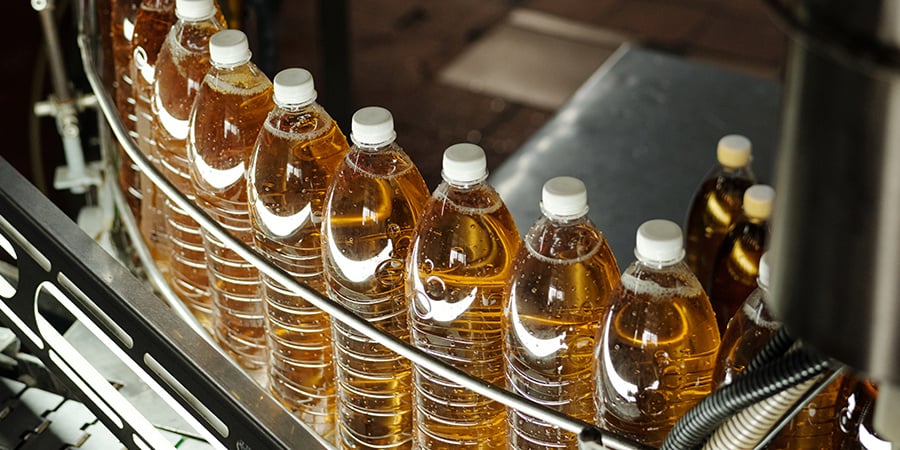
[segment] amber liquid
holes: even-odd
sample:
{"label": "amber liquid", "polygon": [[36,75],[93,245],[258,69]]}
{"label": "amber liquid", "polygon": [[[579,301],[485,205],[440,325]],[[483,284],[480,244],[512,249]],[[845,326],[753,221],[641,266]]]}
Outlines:
{"label": "amber liquid", "polygon": [[[299,281],[324,294],[320,240],[320,230],[326,192],[333,175],[348,149],[346,139],[336,124],[317,103],[308,106],[290,109],[279,106],[269,115],[257,142],[250,171],[250,212],[257,249]],[[269,370],[270,388],[277,398],[330,442],[334,440],[335,391],[330,322],[330,317],[308,302],[290,292],[281,284],[267,276],[262,275],[262,291],[268,320]]]}
{"label": "amber liquid", "polygon": [[[416,230],[407,267],[406,292],[410,302],[410,322],[412,343],[421,350],[476,377],[498,385],[504,385],[504,369],[501,326],[502,304],[508,293],[507,283],[519,242],[519,235],[511,215],[494,190],[484,183],[468,188],[453,187],[444,181],[437,189],[427,204]],[[414,366],[414,401],[415,445],[420,448],[505,448],[505,406],[470,391],[423,368]]]}
{"label": "amber liquid", "polygon": [[878,395],[877,389],[869,380],[857,379],[853,376],[845,376],[845,381],[841,388],[841,397],[848,399],[844,403],[839,416],[840,429],[836,436],[833,448],[844,450],[880,450],[892,448],[890,442],[877,435],[873,425],[874,410]]}
{"label": "amber liquid", "polygon": [[[133,106],[131,70],[131,41],[133,34],[134,24],[140,0],[115,0],[112,6],[111,15],[112,24],[111,28],[113,52],[113,61],[115,78],[113,82],[114,98],[121,121],[133,139],[137,139]],[[140,189],[140,176],[139,169],[119,145],[118,181],[120,188],[125,195],[129,208],[136,219],[140,221],[140,208],[142,196]]]}
{"label": "amber liquid", "polygon": [[758,275],[760,258],[764,252],[768,236],[768,223],[764,221],[742,219],[731,228],[721,244],[714,266],[712,284],[708,292],[720,331],[725,330],[728,322],[756,287],[756,280]]}
{"label": "amber liquid", "polygon": [[[766,292],[762,289],[757,289],[748,297],[728,324],[716,362],[716,368],[714,374],[714,385],[723,385],[731,382],[745,370],[747,366],[775,333],[780,325],[772,316],[766,303]],[[767,447],[771,449],[801,449],[805,450],[839,448],[848,432],[840,429],[840,415],[847,405],[847,393],[842,388],[848,380],[842,376],[835,380],[808,403],[779,433]]]}
{"label": "amber liquid", "polygon": [[[154,116],[151,110],[151,99],[152,87],[155,77],[155,67],[158,53],[171,27],[175,23],[174,0],[143,0],[137,13],[132,44],[132,70],[134,109],[136,121],[137,146],[156,168],[160,168],[159,159],[152,128]],[[141,233],[156,264],[163,273],[168,273],[169,241],[167,237],[163,210],[165,198],[145,176],[141,175],[140,186],[142,197],[140,220]]]}
{"label": "amber liquid", "polygon": [[751,293],[728,322],[723,335],[720,349],[717,355],[713,381],[715,387],[732,382],[746,367],[777,331],[780,325],[771,314],[765,302],[766,291],[762,288],[758,288]]}
{"label": "amber liquid", "polygon": [[[191,201],[195,201],[195,191],[191,182],[187,146],[190,112],[202,80],[210,68],[208,46],[209,38],[224,27],[219,21],[210,19],[196,22],[178,22],[163,44],[157,59],[153,101],[154,116],[153,131],[162,174]],[[167,198],[163,209],[170,246],[169,265],[169,281],[172,288],[206,329],[212,332],[211,303],[205,253],[199,225],[179,207]]]}
{"label": "amber liquid", "polygon": [[601,327],[596,359],[598,366],[596,395],[597,423],[603,428],[647,445],[659,447],[677,420],[710,393],[715,359],[720,343],[718,331],[710,304],[699,283],[683,262],[657,269],[637,261],[627,269],[613,294],[610,308]]}
{"label": "amber liquid", "polygon": [[[413,230],[429,197],[429,193],[420,173],[399,146],[392,144],[380,149],[353,149],[340,166],[329,194],[324,218],[322,239],[325,276],[329,296],[381,329],[405,341],[409,341],[408,310],[404,279],[405,263],[410,247]],[[344,448],[412,449],[412,378],[410,362],[350,327],[333,320],[332,325],[338,393],[339,444]]]}
{"label": "amber liquid", "polygon": [[[231,69],[212,68],[203,80],[191,113],[188,149],[191,161],[191,176],[198,204],[214,220],[239,239],[248,244],[253,243],[247,201],[247,187],[245,174],[256,138],[269,111],[273,108],[271,83],[251,62]],[[223,347],[245,368],[261,382],[265,379],[266,351],[263,303],[260,297],[258,270],[206,231],[202,231],[214,308],[214,334]]]}
{"label": "amber liquid", "polygon": [[[604,237],[586,217],[565,222],[542,217],[529,231],[514,261],[509,299],[504,308],[503,325],[505,340],[506,377],[509,389],[517,394],[586,422],[593,422],[595,415],[593,396],[595,386],[592,374],[592,358],[597,327],[607,309],[610,296],[620,276],[617,263]],[[511,409],[507,413],[507,433],[510,447],[520,449],[577,448],[577,436],[524,413]]]}
{"label": "amber liquid", "polygon": [[690,269],[694,272],[704,289],[708,291],[711,285],[713,268],[718,250],[729,228],[736,219],[741,210],[744,192],[755,183],[755,178],[748,168],[736,169],[728,169],[718,166],[704,179],[693,198],[689,210],[685,227],[685,261]]}

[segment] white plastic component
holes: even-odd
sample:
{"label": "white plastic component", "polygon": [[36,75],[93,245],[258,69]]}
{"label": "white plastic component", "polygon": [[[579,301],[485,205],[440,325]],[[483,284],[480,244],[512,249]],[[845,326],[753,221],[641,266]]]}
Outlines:
{"label": "white plastic component", "polygon": [[211,16],[215,11],[215,6],[213,0],[176,0],[176,5],[175,12],[177,18],[188,21],[205,19]]}
{"label": "white plastic component", "polygon": [[240,30],[229,29],[220,31],[211,37],[209,44],[210,56],[211,63],[220,67],[233,67],[245,63],[250,60],[251,56],[247,36]]}
{"label": "white plastic component", "polygon": [[768,185],[758,184],[752,186],[745,191],[743,199],[743,211],[748,217],[756,219],[767,219],[771,216],[775,193],[774,189]]}
{"label": "white plastic component", "polygon": [[550,179],[543,185],[541,206],[544,213],[551,216],[566,218],[578,218],[583,216],[588,212],[587,193],[585,185],[580,179],[568,176],[562,176]]}
{"label": "white plastic component", "polygon": [[396,135],[393,118],[391,114],[387,109],[376,106],[360,108],[352,117],[351,130],[351,139],[356,145],[370,147],[389,144],[396,139]]}
{"label": "white plastic component", "polygon": [[274,90],[273,97],[275,103],[281,106],[288,105],[300,105],[309,103],[316,100],[317,96],[312,75],[309,71],[301,68],[289,68],[281,71],[276,75],[273,81]]}
{"label": "white plastic component", "polygon": [[735,134],[731,134],[721,138],[718,143],[717,154],[717,158],[720,164],[726,167],[735,168],[744,167],[750,163],[752,154],[752,145],[750,140],[744,136]]}
{"label": "white plastic component", "polygon": [[481,147],[477,145],[469,143],[459,143],[451,146],[446,149],[443,156],[442,175],[447,182],[453,184],[468,184],[483,181],[487,176],[487,170],[485,153]]}
{"label": "white plastic component", "polygon": [[680,261],[685,255],[681,228],[674,222],[662,219],[645,221],[637,230],[635,256],[642,262],[664,265]]}

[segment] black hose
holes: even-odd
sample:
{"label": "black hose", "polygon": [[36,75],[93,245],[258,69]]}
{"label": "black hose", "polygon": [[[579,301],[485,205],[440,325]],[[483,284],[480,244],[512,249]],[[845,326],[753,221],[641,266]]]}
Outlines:
{"label": "black hose", "polygon": [[781,326],[762,349],[758,352],[746,367],[744,373],[754,371],[769,363],[778,357],[785,354],[795,342],[796,340],[790,336],[785,327]]}
{"label": "black hose", "polygon": [[661,450],[681,450],[698,448],[726,420],[738,411],[784,390],[794,386],[826,371],[830,365],[828,361],[801,348],[777,359],[773,362],[743,376],[710,394],[680,419],[666,438]]}

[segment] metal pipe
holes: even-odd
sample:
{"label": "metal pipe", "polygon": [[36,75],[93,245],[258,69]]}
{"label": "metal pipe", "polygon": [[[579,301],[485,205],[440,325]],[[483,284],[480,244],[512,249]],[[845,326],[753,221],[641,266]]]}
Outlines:
{"label": "metal pipe", "polygon": [[879,0],[855,3],[851,9],[841,0],[801,0],[785,3],[767,0],[791,36],[783,102],[782,132],[777,160],[775,184],[779,194],[774,213],[771,251],[773,255],[773,309],[793,334],[828,355],[880,381],[900,382],[900,263],[900,126],[900,58],[898,13],[895,1]]}
{"label": "metal pipe", "polygon": [[151,182],[211,234],[265,274],[326,313],[416,364],[436,374],[475,392],[567,431],[578,434],[588,430],[594,430],[602,444],[612,449],[642,449],[647,447],[627,440],[598,429],[591,424],[571,417],[511,393],[505,389],[469,375],[458,369],[431,357],[426,353],[391,335],[383,332],[338,303],[331,300],[298,281],[226,231],[188,199],[160,174],[139,150],[120,121],[111,97],[103,88],[91,50],[93,40],[80,29],[78,41],[87,78],[97,97],[99,106],[106,116],[114,134],[128,154]]}

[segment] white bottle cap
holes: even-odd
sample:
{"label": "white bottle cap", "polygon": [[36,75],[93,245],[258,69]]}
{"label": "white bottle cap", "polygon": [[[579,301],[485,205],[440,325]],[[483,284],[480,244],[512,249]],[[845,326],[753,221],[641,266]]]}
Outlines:
{"label": "white bottle cap", "polygon": [[743,167],[749,164],[751,159],[752,145],[750,140],[744,136],[735,134],[731,134],[723,137],[718,141],[717,158],[722,167],[737,168]]}
{"label": "white bottle cap", "polygon": [[769,253],[765,252],[761,257],[759,262],[758,275],[758,282],[760,286],[767,288],[770,284],[770,278],[771,268],[769,264]]}
{"label": "white bottle cap", "polygon": [[288,105],[300,105],[309,103],[313,101],[317,98],[317,93],[315,89],[313,77],[309,71],[301,68],[289,68],[281,71],[274,77],[273,84],[273,98],[276,104],[281,106]]}
{"label": "white bottle cap", "polygon": [[743,210],[745,215],[751,218],[758,219],[767,219],[771,216],[775,192],[771,186],[762,184],[758,184],[752,186],[745,191],[743,198]]}
{"label": "white bottle cap", "polygon": [[212,36],[209,42],[210,58],[212,64],[222,67],[233,67],[244,63],[250,60],[251,55],[248,42],[247,37],[241,30],[227,29],[218,32]]}
{"label": "white bottle cap", "polygon": [[483,181],[487,176],[486,159],[484,151],[480,146],[469,143],[459,143],[451,146],[446,149],[443,156],[442,173],[443,178],[449,183],[468,184]]}
{"label": "white bottle cap", "polygon": [[578,218],[583,216],[588,212],[587,195],[585,184],[580,179],[567,176],[560,176],[548,180],[543,186],[541,208],[546,215],[564,218]]}
{"label": "white bottle cap", "polygon": [[215,6],[213,0],[176,0],[176,7],[175,9],[176,17],[183,20],[200,20],[210,17],[215,11]]}
{"label": "white bottle cap", "polygon": [[680,261],[685,255],[681,228],[674,222],[662,219],[645,221],[637,230],[635,256],[642,262],[666,264]]}
{"label": "white bottle cap", "polygon": [[351,139],[355,145],[370,147],[389,144],[396,139],[396,133],[394,127],[394,122],[391,114],[386,108],[375,106],[360,108],[352,117],[351,130]]}

